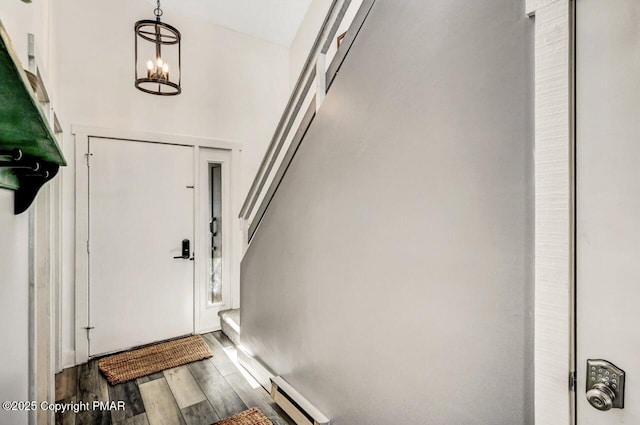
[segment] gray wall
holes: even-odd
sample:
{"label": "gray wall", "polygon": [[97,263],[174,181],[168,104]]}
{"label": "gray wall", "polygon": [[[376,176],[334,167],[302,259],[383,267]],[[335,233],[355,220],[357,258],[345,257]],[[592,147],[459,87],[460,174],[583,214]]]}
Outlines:
{"label": "gray wall", "polygon": [[293,385],[337,425],[379,424],[508,425],[533,424],[533,178],[533,96],[532,23],[523,12],[524,1],[496,0],[473,2],[466,0],[378,0],[277,193],[242,263],[242,342],[258,358]]}

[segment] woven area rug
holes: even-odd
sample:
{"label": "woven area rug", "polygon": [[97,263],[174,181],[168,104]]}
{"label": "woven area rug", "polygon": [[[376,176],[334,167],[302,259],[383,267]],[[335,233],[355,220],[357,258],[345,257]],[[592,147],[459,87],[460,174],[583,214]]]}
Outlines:
{"label": "woven area rug", "polygon": [[252,408],[239,414],[229,418],[219,421],[211,425],[274,425],[261,411],[256,408]]}
{"label": "woven area rug", "polygon": [[111,385],[125,382],[171,368],[214,356],[209,347],[200,335],[195,335],[148,346],[99,359],[98,367]]}

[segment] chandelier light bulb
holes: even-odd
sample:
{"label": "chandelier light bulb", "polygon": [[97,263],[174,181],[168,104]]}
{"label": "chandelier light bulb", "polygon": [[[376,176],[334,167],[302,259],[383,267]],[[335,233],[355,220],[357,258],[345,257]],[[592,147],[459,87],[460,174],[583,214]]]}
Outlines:
{"label": "chandelier light bulb", "polygon": [[162,69],[164,73],[168,73],[169,69],[169,68],[168,64],[165,63],[162,68]]}
{"label": "chandelier light bulb", "polygon": [[150,59],[147,63],[147,67],[149,71],[152,71],[154,67],[153,63]]}
{"label": "chandelier light bulb", "polygon": [[157,64],[158,68],[162,68],[163,66],[163,62],[161,58],[158,58],[157,60]]}

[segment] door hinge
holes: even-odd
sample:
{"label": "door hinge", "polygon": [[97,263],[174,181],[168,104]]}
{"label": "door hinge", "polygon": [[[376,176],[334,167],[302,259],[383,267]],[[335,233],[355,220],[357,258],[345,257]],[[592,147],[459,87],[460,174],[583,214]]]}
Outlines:
{"label": "door hinge", "polygon": [[95,327],[88,326],[83,328],[84,329],[85,329],[87,333],[87,338],[89,341],[90,337],[90,331],[93,329],[95,329]]}
{"label": "door hinge", "polygon": [[575,392],[576,390],[576,373],[575,371],[571,371],[569,375],[569,388],[571,392]]}
{"label": "door hinge", "polygon": [[90,252],[90,242],[91,241],[87,240],[87,246],[86,244],[87,250],[88,255]]}
{"label": "door hinge", "polygon": [[85,153],[86,163],[87,167],[91,166],[90,165],[90,157],[94,155],[91,153]]}

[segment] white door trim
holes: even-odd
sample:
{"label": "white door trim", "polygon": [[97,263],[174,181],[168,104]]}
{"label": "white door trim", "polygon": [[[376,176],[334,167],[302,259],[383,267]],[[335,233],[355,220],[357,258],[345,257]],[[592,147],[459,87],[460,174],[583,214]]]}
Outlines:
{"label": "white door trim", "polygon": [[575,393],[569,392],[569,375],[574,369],[574,207],[574,111],[573,102],[574,0],[525,0],[526,14],[535,19],[534,77],[535,85],[535,288],[535,397],[535,425],[569,425],[575,422]]}
{"label": "white door trim", "polygon": [[[89,179],[86,154],[90,137],[118,139],[190,146],[195,148],[194,161],[194,181],[198,181],[196,173],[199,147],[205,147],[231,151],[232,165],[230,187],[232,207],[233,211],[239,210],[238,199],[235,188],[239,183],[239,156],[242,150],[242,144],[236,142],[179,135],[104,128],[81,125],[72,125],[71,132],[75,140],[75,275],[75,364],[80,364],[89,360],[89,350],[86,331],[89,319],[88,306],[88,285],[89,267],[87,247],[89,225],[88,220],[88,191]],[[240,257],[236,255],[237,249],[241,247],[241,233],[239,224],[231,226],[232,238],[232,246],[229,251],[232,277],[232,282],[238,281]],[[195,200],[199,198],[199,185],[195,189]],[[194,219],[199,219],[196,209]],[[234,294],[239,292],[239,288],[234,288]],[[198,268],[198,258],[196,257],[196,268]],[[197,304],[194,313],[197,318]],[[200,285],[196,278],[195,286]],[[238,214],[230,214],[234,217]]]}

